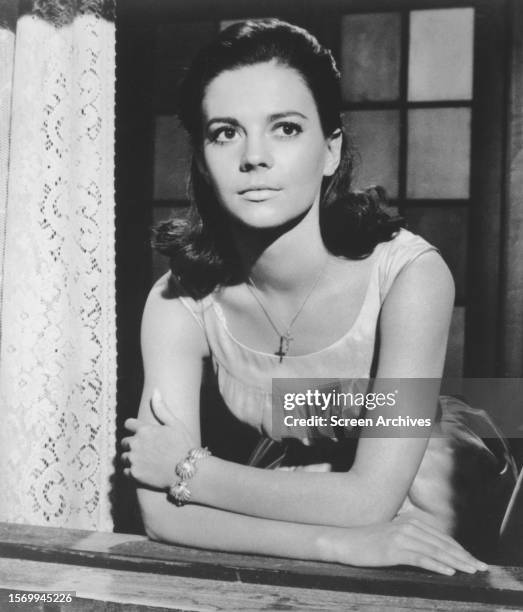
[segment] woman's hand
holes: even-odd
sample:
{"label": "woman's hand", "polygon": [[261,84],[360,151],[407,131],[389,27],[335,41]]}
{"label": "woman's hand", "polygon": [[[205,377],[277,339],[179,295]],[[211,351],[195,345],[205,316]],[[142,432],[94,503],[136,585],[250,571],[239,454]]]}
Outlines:
{"label": "woman's hand", "polygon": [[329,536],[320,544],[326,560],[350,565],[372,567],[380,566],[411,565],[446,575],[453,575],[457,569],[469,573],[487,570],[488,566],[476,559],[451,537],[417,519],[398,516],[390,522],[347,529],[345,539],[342,530],[333,540]]}
{"label": "woman's hand", "polygon": [[126,420],[125,427],[135,435],[122,439],[121,445],[124,450],[121,456],[122,461],[125,466],[124,473],[143,484],[154,488],[165,489],[171,485],[175,479],[175,465],[185,457],[190,449],[196,446],[183,422],[174,415],[172,410],[164,403],[159,393],[155,390],[150,403],[151,411],[157,423],[151,424],[132,418]]}

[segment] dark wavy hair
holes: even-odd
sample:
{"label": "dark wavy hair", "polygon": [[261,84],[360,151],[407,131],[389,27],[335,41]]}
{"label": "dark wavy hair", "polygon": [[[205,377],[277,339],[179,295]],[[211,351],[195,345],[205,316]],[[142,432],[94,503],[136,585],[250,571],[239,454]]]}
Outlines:
{"label": "dark wavy hair", "polygon": [[392,212],[382,188],[376,187],[357,192],[351,190],[353,158],[341,120],[341,98],[340,75],[331,52],[320,44],[307,30],[276,19],[265,19],[234,24],[222,31],[218,37],[199,52],[181,84],[179,114],[182,124],[189,133],[194,150],[189,185],[191,204],[186,216],[161,223],[154,230],[153,247],[170,258],[172,271],[190,293],[203,296],[219,285],[229,284],[239,278],[238,258],[231,237],[226,216],[196,160],[202,148],[202,103],[208,83],[224,71],[271,61],[293,69],[301,75],[314,98],[325,138],[340,130],[342,141],[341,160],[336,172],[323,180],[320,201],[320,225],[324,242],[330,253],[350,258],[360,258],[370,255],[377,243],[390,240],[403,223],[402,218]]}

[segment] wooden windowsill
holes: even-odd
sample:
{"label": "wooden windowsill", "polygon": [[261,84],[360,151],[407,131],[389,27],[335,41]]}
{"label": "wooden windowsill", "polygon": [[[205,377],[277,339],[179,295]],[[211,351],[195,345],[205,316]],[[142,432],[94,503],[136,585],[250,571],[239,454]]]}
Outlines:
{"label": "wooden windowsill", "polygon": [[[2,563],[0,590],[4,592],[14,586],[8,582],[5,568],[15,567],[22,562],[51,571],[53,567],[70,568],[90,574],[97,568],[104,568],[104,575],[133,577],[132,583],[137,585],[141,576],[145,585],[164,580],[174,589],[177,585],[194,582],[203,598],[203,586],[215,591],[218,585],[227,590],[241,588],[243,593],[266,591],[276,587],[278,592],[287,589],[307,595],[321,597],[324,602],[342,594],[387,601],[391,598],[417,602],[416,609],[447,609],[446,604],[458,602],[475,602],[474,609],[495,609],[490,605],[523,607],[523,568],[492,566],[489,572],[475,575],[457,574],[451,578],[409,568],[356,568],[335,564],[216,552],[155,543],[142,536],[0,523],[0,555]],[[107,593],[100,593],[99,599],[107,598]],[[420,606],[419,601],[428,602],[426,607]],[[33,588],[28,578],[27,589]],[[178,582],[172,580],[172,576],[179,577]],[[91,597],[97,600],[96,591]]]}

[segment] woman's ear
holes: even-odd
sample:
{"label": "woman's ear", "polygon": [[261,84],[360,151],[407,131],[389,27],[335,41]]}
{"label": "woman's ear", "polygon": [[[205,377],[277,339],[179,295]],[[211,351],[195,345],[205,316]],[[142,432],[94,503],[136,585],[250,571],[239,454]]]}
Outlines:
{"label": "woman's ear", "polygon": [[341,157],[341,153],[343,138],[342,131],[338,128],[327,138],[327,153],[325,161],[324,171],[323,176],[332,176],[335,172],[339,165]]}

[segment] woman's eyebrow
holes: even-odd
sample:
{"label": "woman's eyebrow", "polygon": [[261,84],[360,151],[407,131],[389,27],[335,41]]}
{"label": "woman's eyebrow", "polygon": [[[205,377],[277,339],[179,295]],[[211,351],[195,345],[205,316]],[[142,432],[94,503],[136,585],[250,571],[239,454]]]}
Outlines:
{"label": "woman's eyebrow", "polygon": [[302,113],[298,111],[292,110],[288,110],[290,111],[286,111],[272,114],[269,117],[269,121],[272,122],[284,118],[291,116],[298,116],[304,119],[308,119],[308,117]]}
{"label": "woman's eyebrow", "polygon": [[[306,120],[309,118],[304,114],[299,111],[293,110],[289,110],[271,114],[268,118],[268,122],[273,122],[278,120],[292,116],[298,116]],[[223,116],[225,117],[214,117],[210,119],[206,122],[206,129],[209,129],[213,123],[223,123],[231,125],[236,127],[240,126],[240,122],[233,117]]]}
{"label": "woman's eyebrow", "polygon": [[213,117],[207,121],[206,126],[207,127],[214,123],[225,123],[230,124],[235,126],[239,126],[240,125],[238,120],[232,117]]}

